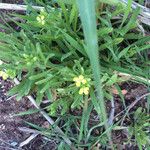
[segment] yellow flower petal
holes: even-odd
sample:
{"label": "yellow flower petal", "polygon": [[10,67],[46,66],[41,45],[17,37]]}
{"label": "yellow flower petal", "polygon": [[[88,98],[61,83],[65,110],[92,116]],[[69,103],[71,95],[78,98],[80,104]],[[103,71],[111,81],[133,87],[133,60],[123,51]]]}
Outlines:
{"label": "yellow flower petal", "polygon": [[84,91],[84,94],[87,95],[89,94],[89,91]]}
{"label": "yellow flower petal", "polygon": [[84,90],[84,94],[87,95],[89,94],[89,87],[85,87]]}
{"label": "yellow flower petal", "polygon": [[41,19],[38,15],[36,19],[36,20],[40,22],[41,20]]}
{"label": "yellow flower petal", "polygon": [[84,78],[84,76],[82,75],[81,76],[80,74],[79,79],[81,82]]}
{"label": "yellow flower petal", "polygon": [[42,15],[41,18],[41,20],[44,20],[45,18],[46,17]]}
{"label": "yellow flower petal", "polygon": [[4,81],[5,80],[8,78],[8,75],[5,75],[2,77]]}
{"label": "yellow flower petal", "polygon": [[89,90],[89,87],[85,87],[84,90],[87,90],[85,91]]}
{"label": "yellow flower petal", "polygon": [[45,23],[44,19],[42,22],[41,20],[41,24],[44,25]]}
{"label": "yellow flower petal", "polygon": [[81,82],[84,84],[88,83],[87,82],[86,78],[85,80],[84,78]]}
{"label": "yellow flower petal", "polygon": [[79,94],[82,95],[84,92],[84,88],[82,88],[79,90]]}
{"label": "yellow flower petal", "polygon": [[73,80],[75,82],[79,81],[78,80],[78,77],[74,77]]}
{"label": "yellow flower petal", "polygon": [[80,87],[81,83],[82,82],[76,82],[76,86],[79,87]]}
{"label": "yellow flower petal", "polygon": [[5,80],[9,77],[8,74],[7,75],[4,71],[2,75],[3,80]]}

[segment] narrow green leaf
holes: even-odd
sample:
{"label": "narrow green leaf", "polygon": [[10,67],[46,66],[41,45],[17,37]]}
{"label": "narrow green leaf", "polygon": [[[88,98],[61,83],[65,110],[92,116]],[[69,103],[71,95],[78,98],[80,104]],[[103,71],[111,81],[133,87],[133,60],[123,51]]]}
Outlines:
{"label": "narrow green leaf", "polygon": [[77,7],[75,3],[72,7],[72,8],[70,16],[69,23],[71,24],[75,18],[77,13]]}
{"label": "narrow green leaf", "polygon": [[30,109],[27,111],[17,113],[19,114],[12,115],[15,116],[20,116],[29,115],[39,112],[39,110],[35,109]]}
{"label": "narrow green leaf", "polygon": [[57,0],[57,1],[61,8],[64,15],[65,19],[67,23],[69,22],[69,18],[67,9],[64,2],[61,0]]}
{"label": "narrow green leaf", "polygon": [[103,28],[100,28],[98,31],[98,36],[103,37],[105,35],[107,35],[113,31],[113,28],[107,27]]}
{"label": "narrow green leaf", "polygon": [[40,85],[41,84],[47,83],[53,76],[52,75],[44,79],[38,81],[34,84]]}
{"label": "narrow green leaf", "polygon": [[138,7],[137,9],[134,10],[136,11],[134,11],[132,16],[131,16],[130,20],[127,25],[122,28],[121,33],[123,36],[131,29],[136,27],[137,26],[136,22],[138,14],[139,14],[140,10]]}
{"label": "narrow green leaf", "polygon": [[41,78],[47,75],[50,71],[44,71],[44,72],[34,75],[30,76],[29,79],[32,80],[36,80]]}
{"label": "narrow green leaf", "polygon": [[[107,117],[106,108],[103,96],[102,88],[101,83],[101,79],[100,75],[101,71],[99,59],[98,48],[97,30],[96,19],[95,4],[95,0],[77,0],[78,8],[79,8],[80,16],[82,23],[84,34],[85,40],[87,47],[86,46],[87,53],[90,59],[91,65],[93,72],[93,74],[95,82],[94,82],[97,93],[98,99],[99,99],[102,119],[105,123],[105,127],[107,130],[108,126],[107,121]],[[108,139],[111,140],[111,136],[110,135],[108,131]],[[79,138],[80,136],[79,141],[81,140],[81,136],[80,134]]]}
{"label": "narrow green leaf", "polygon": [[130,48],[130,46],[129,46],[125,48],[118,54],[118,57],[119,59],[126,55]]}
{"label": "narrow green leaf", "polygon": [[49,89],[50,85],[49,81],[48,84],[47,82],[43,88],[42,88],[40,92],[41,94],[45,92],[45,91]]}
{"label": "narrow green leaf", "polygon": [[77,50],[82,54],[85,56],[86,56],[86,54],[82,46],[73,38],[68,34],[64,32],[63,33],[67,41]]}
{"label": "narrow green leaf", "polygon": [[131,10],[132,0],[128,0],[128,3],[125,10],[123,11],[125,12],[123,18],[121,26],[122,28],[122,26],[126,20]]}
{"label": "narrow green leaf", "polygon": [[[98,91],[99,95],[98,93],[101,102],[104,102],[103,99],[101,87],[100,76],[100,72],[101,72],[99,63],[98,52],[98,45],[96,25],[96,21],[95,6],[95,1],[93,0],[81,0],[83,1],[77,0],[80,13],[80,15],[83,27],[85,39],[87,46],[87,52],[90,59],[92,68],[93,70],[95,81],[95,86]],[[105,107],[106,106],[102,107],[105,108]],[[103,117],[105,116],[106,114]]]}

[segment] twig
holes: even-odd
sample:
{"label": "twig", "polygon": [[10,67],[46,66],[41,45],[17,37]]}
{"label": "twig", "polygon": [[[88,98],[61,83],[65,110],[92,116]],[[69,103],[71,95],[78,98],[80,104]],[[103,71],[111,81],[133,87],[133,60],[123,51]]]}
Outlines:
{"label": "twig", "polygon": [[[35,134],[40,135],[38,134],[42,135],[44,134],[43,133],[37,130],[28,128],[26,127],[18,127],[19,131],[20,131],[31,134],[32,133],[33,134]],[[52,140],[44,136],[43,136],[43,140],[44,138],[47,142],[48,141],[52,142]],[[54,140],[53,142],[56,144]],[[27,144],[28,144],[28,143],[27,142]],[[22,146],[21,145],[21,147],[22,147]]]}
{"label": "twig", "polygon": [[7,99],[6,101],[8,101],[16,97],[18,95],[16,94],[12,96]]}
{"label": "twig", "polygon": [[23,132],[30,133],[42,134],[41,133],[41,132],[37,130],[28,128],[26,127],[18,127],[19,130]]}
{"label": "twig", "polygon": [[[23,5],[13,4],[4,3],[0,3],[0,9],[11,10],[22,11],[26,11],[28,7],[27,5]],[[37,10],[40,10],[44,8],[44,7],[37,6],[33,6],[31,7]]]}
{"label": "twig", "polygon": [[140,29],[143,34],[144,37],[145,35],[145,31],[143,27],[143,26],[138,23],[139,24],[137,24],[139,29]]}
{"label": "twig", "polygon": [[17,148],[18,149],[14,148],[2,146],[0,144],[0,148],[3,148],[5,150],[21,150],[23,149],[19,149]]}
{"label": "twig", "polygon": [[122,76],[126,76],[132,79],[137,80],[136,78],[143,80],[145,82],[149,83],[150,85],[150,80],[142,77],[137,76],[133,77],[132,75],[126,73],[118,72],[118,75]]}
{"label": "twig", "polygon": [[114,116],[115,110],[114,99],[112,99],[111,102],[111,110],[110,115],[108,120],[108,124],[111,125],[113,125]]}
{"label": "twig", "polygon": [[[34,99],[30,94],[29,96],[26,97],[30,100],[30,101],[39,111],[51,125],[54,125],[56,123],[52,120],[53,119],[49,117],[46,112],[40,109],[40,108],[36,103]],[[58,133],[62,135],[62,137],[66,143],[70,146],[72,145],[72,142],[67,138],[62,130],[57,126],[56,125],[55,129]],[[20,84],[20,83],[16,77],[14,80],[15,84],[18,84],[16,85]]]}
{"label": "twig", "polygon": [[19,147],[22,147],[26,145],[36,137],[37,137],[38,134],[37,133],[33,133],[31,136],[24,141],[20,143]]}
{"label": "twig", "polygon": [[[138,17],[138,18],[141,22],[145,24],[150,25],[150,9],[147,8],[135,2],[133,2],[132,5],[132,9],[137,9],[135,8],[140,7],[142,11],[141,11],[139,16]],[[11,4],[5,3],[0,3],[0,9],[10,10],[25,11],[26,11],[28,7],[29,6],[25,5]],[[37,6],[33,6],[31,7],[37,10],[40,10],[44,8],[44,7]],[[128,1],[129,0],[120,0],[121,2],[127,5]],[[54,9],[53,7],[52,9]],[[119,3],[119,0],[118,1]]]}
{"label": "twig", "polygon": [[[143,23],[149,25],[150,25],[150,9],[147,8],[133,1],[132,3],[132,7],[131,5],[132,9],[135,9],[139,7],[141,10],[140,14],[138,15],[138,19]],[[128,4],[128,0],[119,0],[122,2],[127,5]]]}
{"label": "twig", "polygon": [[138,103],[141,99],[150,95],[150,93],[147,93],[143,95],[137,99],[131,104],[129,106],[126,112],[126,113],[123,118],[121,122],[121,125],[123,125],[123,123],[129,111]]}
{"label": "twig", "polygon": [[[150,9],[144,6],[140,5],[140,4],[133,1],[131,6],[133,10],[134,9],[135,9],[139,7],[141,9],[141,13],[139,14],[143,15],[141,14],[146,15],[149,19],[150,17]],[[128,4],[128,0],[120,0],[127,5]]]}
{"label": "twig", "polygon": [[[0,142],[5,144],[11,147],[9,148],[8,146],[7,148],[14,150],[22,150],[22,148],[14,148],[16,149],[12,148],[11,149],[12,145],[11,144],[2,139],[0,139]],[[1,145],[2,145],[2,144],[1,143]],[[6,148],[7,147],[5,147],[5,148]]]}

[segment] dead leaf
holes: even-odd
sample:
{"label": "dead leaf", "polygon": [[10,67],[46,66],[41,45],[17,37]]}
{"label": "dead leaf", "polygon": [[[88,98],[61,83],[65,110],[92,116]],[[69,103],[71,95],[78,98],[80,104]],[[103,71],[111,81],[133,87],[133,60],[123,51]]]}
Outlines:
{"label": "dead leaf", "polygon": [[[118,95],[119,95],[119,92],[118,91],[114,86],[111,90],[113,94]],[[126,95],[128,91],[124,89],[125,90],[121,90],[122,94],[125,95]]]}

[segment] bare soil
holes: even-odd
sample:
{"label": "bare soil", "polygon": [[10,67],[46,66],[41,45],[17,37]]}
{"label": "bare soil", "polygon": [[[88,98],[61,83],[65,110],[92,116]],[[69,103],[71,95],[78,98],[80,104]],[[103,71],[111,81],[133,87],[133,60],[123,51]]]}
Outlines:
{"label": "bare soil", "polygon": [[18,149],[21,150],[43,150],[41,149],[47,150],[51,150],[55,148],[55,142],[44,139],[42,136],[38,136],[27,145],[21,148],[19,148],[19,144],[27,139],[31,134],[27,133],[28,132],[23,132],[19,130],[19,127],[26,127],[31,128],[24,122],[30,122],[37,125],[42,126],[46,123],[46,120],[38,113],[26,116],[13,116],[21,112],[24,112],[30,109],[34,109],[30,102],[25,98],[20,101],[17,101],[14,96],[14,99],[12,96],[12,98],[7,96],[7,92],[13,85],[13,84],[10,80],[4,81],[0,78],[0,150]]}

